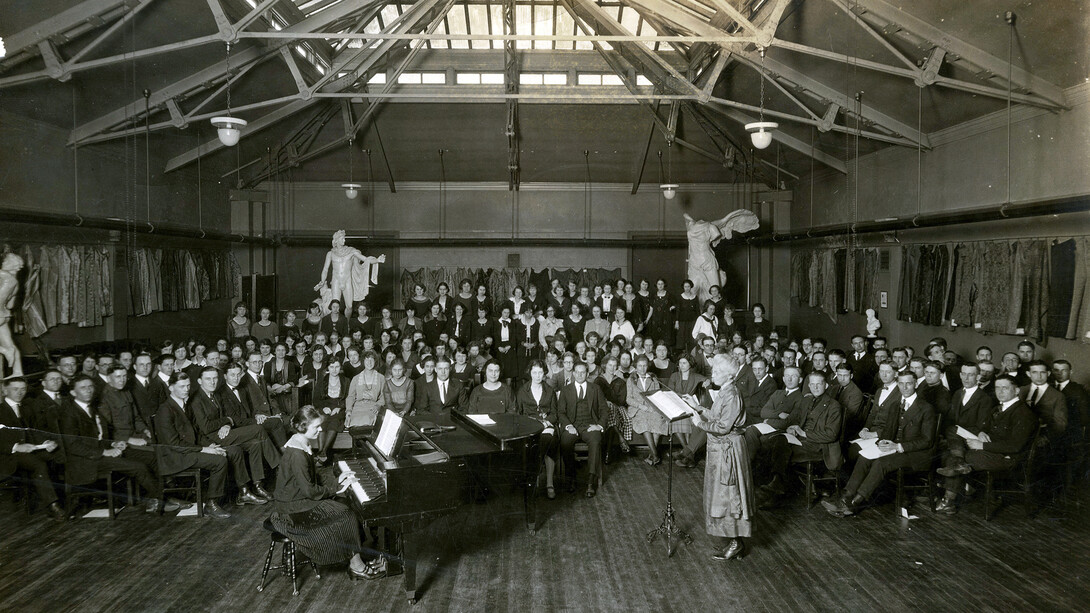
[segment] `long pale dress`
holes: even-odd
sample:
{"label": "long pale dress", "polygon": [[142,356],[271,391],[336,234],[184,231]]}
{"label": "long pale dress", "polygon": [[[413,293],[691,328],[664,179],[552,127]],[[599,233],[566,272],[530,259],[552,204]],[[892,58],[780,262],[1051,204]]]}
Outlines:
{"label": "long pale dress", "polygon": [[753,499],[753,486],[745,440],[742,434],[745,423],[745,413],[739,396],[734,385],[723,385],[711,408],[701,414],[698,426],[708,433],[704,491],[705,527],[709,535],[721,537],[751,537],[752,518],[756,509]]}
{"label": "long pale dress", "polygon": [[365,370],[356,375],[351,381],[345,400],[346,412],[346,428],[375,426],[383,401],[382,395],[386,380],[381,374],[374,370],[370,371]]}

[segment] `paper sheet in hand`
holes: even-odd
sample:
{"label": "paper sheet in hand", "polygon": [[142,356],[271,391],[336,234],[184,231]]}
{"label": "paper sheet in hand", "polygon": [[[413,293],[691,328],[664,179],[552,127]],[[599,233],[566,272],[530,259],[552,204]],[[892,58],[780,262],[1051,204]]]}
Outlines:
{"label": "paper sheet in hand", "polygon": [[769,434],[777,431],[777,428],[769,424],[761,422],[754,425],[755,428],[762,434]]}
{"label": "paper sheet in hand", "polygon": [[883,453],[878,446],[878,438],[873,438],[871,439],[857,439],[854,443],[858,444],[861,449],[860,456],[871,460],[896,453],[896,449],[889,451]]}
{"label": "paper sheet in hand", "polygon": [[957,430],[957,434],[961,437],[966,440],[980,440],[976,435],[964,428],[958,425]]}
{"label": "paper sheet in hand", "polygon": [[802,444],[798,438],[792,435],[785,432],[781,434],[785,437],[790,444],[797,446],[801,446]]}
{"label": "paper sheet in hand", "polygon": [[660,390],[646,396],[647,399],[671,422],[695,415],[695,410],[673,391],[669,390]]}
{"label": "paper sheet in hand", "polygon": [[470,419],[479,425],[495,425],[496,422],[486,414],[469,414],[465,416]]}

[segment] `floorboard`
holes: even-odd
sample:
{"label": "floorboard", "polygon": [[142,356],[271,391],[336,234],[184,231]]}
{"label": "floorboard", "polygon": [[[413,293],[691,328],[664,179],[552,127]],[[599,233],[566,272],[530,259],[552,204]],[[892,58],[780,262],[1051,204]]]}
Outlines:
{"label": "floorboard", "polygon": [[320,581],[305,567],[299,596],[292,596],[290,580],[277,574],[262,594],[256,591],[269,538],[262,525],[267,510],[257,507],[234,508],[231,520],[147,516],[141,509],[125,509],[116,521],[86,519],[59,526],[39,513],[29,517],[7,497],[0,504],[0,611],[76,611],[237,612],[241,610],[317,612],[340,610],[379,611],[691,611],[714,605],[716,610],[775,611],[881,610],[890,611],[1082,611],[1090,601],[1089,502],[1065,515],[1050,509],[1029,520],[1017,503],[1003,508],[991,522],[984,522],[982,502],[969,503],[956,517],[937,516],[921,509],[916,520],[896,519],[888,502],[849,519],[832,518],[818,505],[808,511],[800,499],[778,510],[760,512],[746,558],[724,564],[710,560],[711,544],[703,532],[701,470],[676,471],[674,494],[677,520],[695,539],[668,559],[662,539],[648,544],[646,534],[660,523],[665,505],[666,466],[650,467],[631,456],[607,467],[607,480],[595,499],[559,492],[556,501],[540,500],[540,529],[532,536],[524,528],[520,495],[496,492],[485,504],[468,505],[414,535],[412,544],[421,590],[419,603],[411,607],[402,595],[400,578],[350,583],[342,568],[326,568]]}

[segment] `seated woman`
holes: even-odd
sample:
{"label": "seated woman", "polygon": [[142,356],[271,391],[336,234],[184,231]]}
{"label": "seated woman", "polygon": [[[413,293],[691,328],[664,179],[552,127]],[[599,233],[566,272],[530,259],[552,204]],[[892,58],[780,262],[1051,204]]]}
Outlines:
{"label": "seated woman", "polygon": [[[346,417],[345,425],[354,436],[369,433],[375,426],[382,404],[382,394],[386,379],[376,371],[378,357],[372,352],[368,352],[362,358],[364,370],[355,376],[348,385],[348,390],[345,397]],[[357,428],[359,432],[352,432]]]}
{"label": "seated woman", "polygon": [[341,563],[349,559],[349,578],[365,577],[371,580],[385,575],[385,562],[365,563],[360,555],[361,545],[359,521],[353,510],[333,497],[344,492],[359,479],[351,472],[344,472],[335,477],[331,469],[318,470],[309,445],[322,434],[323,417],[314,406],[303,407],[290,423],[294,433],[285,445],[278,470],[273,509],[269,519],[276,530],[291,539],[300,553],[317,565],[328,565]]}
{"label": "seated woman", "polygon": [[521,386],[516,395],[516,413],[539,420],[545,428],[539,439],[539,449],[544,458],[547,498],[555,499],[554,476],[558,442],[556,430],[558,422],[556,393],[545,381],[545,364],[540,360],[533,360],[529,366],[530,379]]}
{"label": "seated woman", "polygon": [[649,454],[644,462],[652,466],[662,463],[657,448],[660,436],[668,434],[668,423],[664,415],[646,399],[643,393],[658,391],[661,387],[660,383],[653,375],[648,372],[650,363],[646,356],[640,355],[634,363],[635,371],[628,380],[626,400],[628,407],[628,413],[632,421],[633,430],[637,434],[643,434],[649,447]]}
{"label": "seated woman", "polygon": [[[707,386],[707,379],[693,369],[692,357],[683,353],[677,360],[677,369],[668,378],[667,387],[680,396],[691,395],[695,397]],[[673,423],[673,432],[678,435],[683,444],[688,444],[689,435],[692,431],[692,425],[687,419]]]}
{"label": "seated woman", "polygon": [[453,351],[454,359],[451,371],[451,378],[461,381],[465,389],[470,389],[478,382],[478,372],[468,360],[468,354],[466,348],[459,346]]}
{"label": "seated woman", "polygon": [[404,363],[395,358],[389,366],[383,390],[383,404],[385,408],[403,416],[410,414],[414,400],[414,385],[412,379],[406,376]]}
{"label": "seated woman", "polygon": [[338,433],[344,430],[346,421],[345,402],[349,380],[343,375],[341,363],[337,361],[331,361],[327,367],[326,376],[316,381],[312,394],[313,404],[323,415],[325,420],[325,425],[319,437],[318,454],[318,461],[324,465],[329,463],[331,449]]}
{"label": "seated woman", "polygon": [[607,355],[602,363],[599,374],[594,382],[600,387],[608,403],[609,413],[606,424],[609,435],[604,443],[606,460],[610,459],[610,450],[613,432],[618,436],[622,451],[626,454],[630,453],[628,442],[633,433],[632,424],[626,411],[627,403],[627,384],[624,376],[618,372],[619,362],[618,354]]}
{"label": "seated woman", "polygon": [[485,381],[473,389],[465,406],[465,413],[472,414],[495,413],[503,413],[515,411],[516,404],[514,395],[509,386],[500,380],[502,368],[499,362],[491,359],[484,367]]}
{"label": "seated woman", "polygon": [[653,358],[651,362],[651,371],[659,380],[668,380],[677,369],[676,365],[669,359],[670,350],[666,343],[660,340],[654,347],[653,354]]}

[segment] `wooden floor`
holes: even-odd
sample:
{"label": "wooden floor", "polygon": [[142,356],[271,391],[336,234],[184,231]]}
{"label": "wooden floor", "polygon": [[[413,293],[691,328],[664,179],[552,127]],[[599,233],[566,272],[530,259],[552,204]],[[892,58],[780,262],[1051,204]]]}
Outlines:
{"label": "wooden floor", "polygon": [[561,494],[556,501],[540,500],[541,527],[534,536],[525,531],[519,496],[495,495],[485,504],[464,506],[458,513],[441,519],[414,537],[422,599],[413,607],[404,600],[399,577],[372,582],[350,582],[342,569],[326,569],[320,581],[304,569],[300,594],[293,597],[288,577],[276,576],[262,594],[255,591],[269,538],[261,526],[266,510],[256,507],[236,508],[233,519],[159,518],[128,509],[116,521],[87,519],[65,525],[55,524],[39,513],[29,518],[7,498],[0,508],[0,611],[178,611],[521,611],[1011,611],[1076,611],[1090,607],[1089,504],[1065,518],[1048,509],[1028,522],[1019,506],[1005,507],[992,522],[983,522],[981,503],[971,504],[955,517],[936,516],[924,510],[916,520],[895,519],[888,503],[853,518],[834,519],[818,505],[807,511],[801,502],[759,514],[746,558],[725,563],[710,560],[711,546],[702,529],[702,473],[697,469],[675,473],[675,506],[678,520],[695,538],[667,560],[661,540],[648,545],[645,534],[659,523],[665,503],[666,464],[653,468],[631,457],[607,467],[607,480],[596,499]]}

